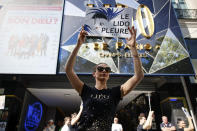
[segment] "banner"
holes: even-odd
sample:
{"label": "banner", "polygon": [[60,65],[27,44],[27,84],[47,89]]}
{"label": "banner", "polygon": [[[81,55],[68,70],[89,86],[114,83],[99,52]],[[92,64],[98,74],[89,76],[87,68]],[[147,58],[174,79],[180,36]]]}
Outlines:
{"label": "banner", "polygon": [[[61,27],[62,16],[63,8],[63,1],[56,0],[48,4],[39,3],[35,4],[28,1],[28,4],[21,3],[19,4],[12,2],[12,4],[6,4],[0,11],[0,17],[1,15],[0,24],[0,73],[29,74],[56,74],[57,61],[58,55],[59,43]],[[59,2],[58,4],[55,2]]]}

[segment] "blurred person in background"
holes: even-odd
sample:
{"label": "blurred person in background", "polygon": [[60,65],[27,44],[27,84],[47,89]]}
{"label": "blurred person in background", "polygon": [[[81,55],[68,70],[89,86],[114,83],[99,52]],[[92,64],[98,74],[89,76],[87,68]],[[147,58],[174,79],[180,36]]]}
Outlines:
{"label": "blurred person in background", "polygon": [[113,122],[111,131],[123,131],[122,125],[118,123],[118,118],[116,117],[114,117],[114,124]]}
{"label": "blurred person in background", "polygon": [[71,131],[70,128],[71,122],[71,118],[69,117],[65,117],[64,120],[64,124],[62,128],[61,127],[61,131]]}
{"label": "blurred person in background", "polygon": [[186,129],[186,126],[185,121],[182,120],[178,121],[178,127],[177,131],[194,131],[194,127],[192,122],[192,118],[191,117],[187,117],[189,125]]}
{"label": "blurred person in background", "polygon": [[175,131],[176,129],[176,127],[174,126],[175,125],[169,122],[168,123],[168,119],[167,116],[162,116],[162,123],[160,125],[161,130],[164,131]]}
{"label": "blurred person in background", "polygon": [[139,123],[138,128],[137,126],[137,131],[146,131],[150,129],[151,129],[152,125],[152,123],[154,111],[149,111],[149,113],[147,119],[147,121],[145,115],[143,114],[142,116],[142,114],[138,117]]}

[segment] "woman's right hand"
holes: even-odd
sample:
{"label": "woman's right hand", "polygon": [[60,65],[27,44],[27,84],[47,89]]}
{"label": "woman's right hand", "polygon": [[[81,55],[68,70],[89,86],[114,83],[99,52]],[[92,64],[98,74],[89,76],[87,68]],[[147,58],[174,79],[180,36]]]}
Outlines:
{"label": "woman's right hand", "polygon": [[82,26],[82,28],[78,36],[78,43],[76,43],[80,45],[83,44],[85,40],[85,36],[88,35],[86,31],[84,30],[84,26]]}

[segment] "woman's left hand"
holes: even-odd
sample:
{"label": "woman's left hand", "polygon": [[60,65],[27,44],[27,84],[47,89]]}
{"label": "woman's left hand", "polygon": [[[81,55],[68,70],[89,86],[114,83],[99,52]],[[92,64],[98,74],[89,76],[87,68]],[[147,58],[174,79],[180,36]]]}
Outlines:
{"label": "woman's left hand", "polygon": [[126,38],[127,42],[127,44],[128,44],[130,48],[136,48],[136,31],[137,33],[136,28],[135,30],[133,25],[130,29],[128,26],[128,29],[131,35],[130,38]]}

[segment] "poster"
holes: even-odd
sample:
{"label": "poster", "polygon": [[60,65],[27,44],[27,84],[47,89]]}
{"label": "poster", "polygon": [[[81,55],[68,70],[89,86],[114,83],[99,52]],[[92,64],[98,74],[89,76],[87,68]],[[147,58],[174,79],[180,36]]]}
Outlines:
{"label": "poster", "polygon": [[0,73],[7,74],[13,73],[16,74],[56,74],[57,60],[58,56],[59,42],[60,38],[61,26],[63,7],[63,1],[56,0],[50,3],[44,3],[44,1],[39,4],[39,2],[35,4],[33,1],[26,1],[29,3],[16,3],[8,4],[2,3],[5,5],[0,11],[1,16],[0,25],[0,62]]}

